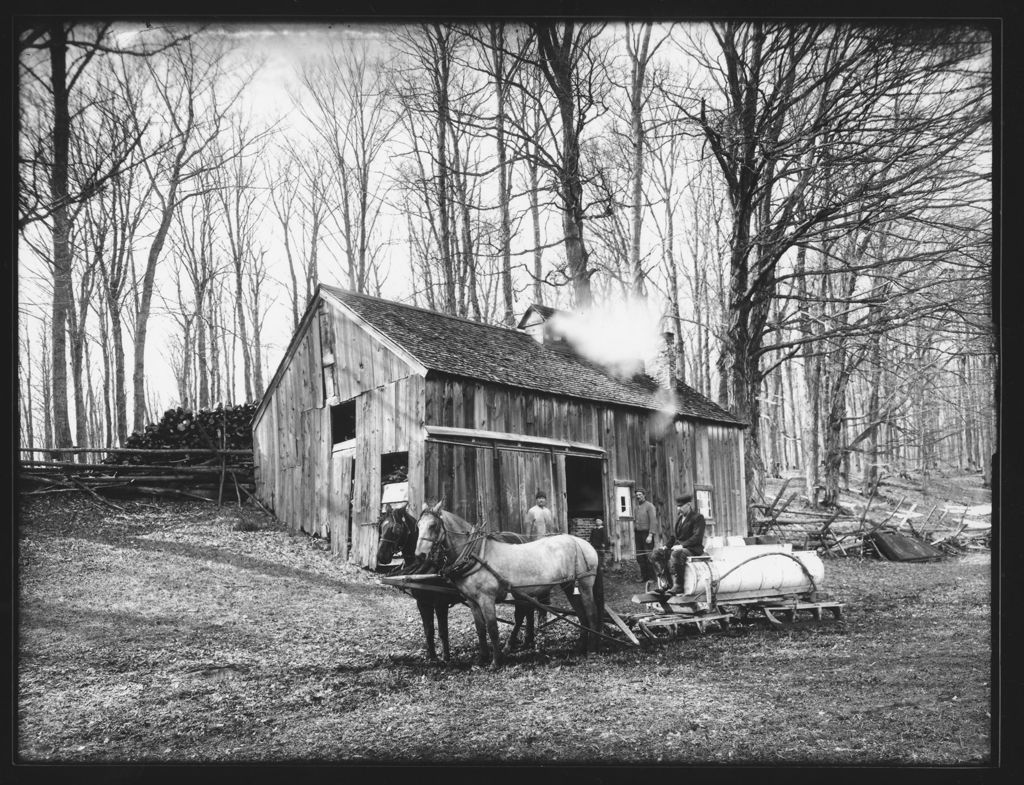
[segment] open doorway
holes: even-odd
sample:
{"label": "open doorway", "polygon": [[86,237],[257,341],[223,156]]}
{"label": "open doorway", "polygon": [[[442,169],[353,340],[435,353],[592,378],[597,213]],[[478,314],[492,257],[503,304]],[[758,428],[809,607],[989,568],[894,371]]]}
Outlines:
{"label": "open doorway", "polygon": [[568,455],[565,458],[565,473],[567,514],[570,533],[588,540],[593,531],[603,525],[597,521],[607,522],[603,481],[603,459]]}

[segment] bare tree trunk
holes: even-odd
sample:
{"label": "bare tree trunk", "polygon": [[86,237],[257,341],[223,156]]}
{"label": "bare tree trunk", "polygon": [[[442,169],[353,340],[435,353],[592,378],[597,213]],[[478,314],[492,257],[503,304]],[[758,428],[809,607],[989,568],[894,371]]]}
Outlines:
{"label": "bare tree trunk", "polygon": [[506,105],[508,86],[505,53],[505,43],[504,23],[490,23],[487,27],[490,45],[488,53],[488,69],[494,82],[496,104],[495,125],[495,139],[498,162],[499,240],[501,259],[501,287],[503,307],[502,323],[509,327],[515,326],[514,299],[511,259],[510,171],[506,141]]}
{"label": "bare tree trunk", "polygon": [[107,308],[105,306],[105,298],[101,297],[99,303],[100,344],[102,359],[102,392],[103,422],[104,426],[102,444],[107,447],[113,446],[116,429],[111,410],[111,370],[112,360],[110,350],[110,338]]}
{"label": "bare tree trunk", "polygon": [[86,406],[86,391],[84,387],[84,359],[86,338],[85,333],[88,312],[87,305],[91,290],[90,280],[91,274],[87,269],[83,274],[83,280],[81,284],[81,301],[70,303],[67,315],[67,324],[70,341],[73,395],[75,406],[75,438],[78,447],[89,447],[88,428],[88,416]]}
{"label": "bare tree trunk", "polygon": [[[546,22],[532,24],[540,53],[542,70],[557,100],[561,124],[561,159],[558,172],[567,274],[573,288],[576,306],[582,309],[589,308],[593,300],[588,254],[584,238],[585,215],[579,137],[581,126],[579,115],[579,101],[590,98],[580,95],[577,80],[577,68],[582,36],[577,37],[574,22]],[[560,37],[558,26],[562,28]]]}
{"label": "bare tree trunk", "polygon": [[536,154],[529,158],[527,165],[530,181],[529,194],[534,243],[533,260],[533,299],[536,304],[543,304],[542,245],[541,225],[539,203],[539,180]]}
{"label": "bare tree trunk", "polygon": [[265,252],[261,251],[260,260],[254,264],[250,280],[250,293],[251,319],[253,327],[253,397],[248,400],[261,400],[264,390],[264,385],[262,365],[262,321],[260,308],[263,285],[266,275],[266,268],[264,262]]}
{"label": "bare tree trunk", "polygon": [[[24,385],[19,385],[19,394],[22,406],[22,425],[26,446],[35,446],[34,427],[34,419],[32,409],[32,356],[30,338],[26,332],[25,339],[24,352],[19,357],[19,369],[24,371]],[[24,365],[21,364],[24,357]]]}
{"label": "bare tree trunk", "polygon": [[[631,75],[629,91],[632,165],[631,170],[631,219],[632,223],[630,257],[634,293],[642,298],[646,293],[645,275],[641,262],[641,235],[644,204],[643,187],[645,168],[645,130],[643,120],[644,94],[647,68],[650,57],[649,50],[652,22],[642,23],[642,30],[636,42],[632,41],[631,31],[627,31],[627,46],[630,56]],[[681,375],[685,378],[685,364],[677,366]]]}
{"label": "bare tree trunk", "polygon": [[792,437],[793,457],[792,463],[787,463],[787,468],[803,466],[802,443],[803,419],[802,415],[803,407],[798,404],[795,392],[795,386],[793,380],[793,361],[786,363],[786,373],[788,392],[788,400],[790,404],[790,427],[789,432]]}
{"label": "bare tree trunk", "polygon": [[88,420],[89,424],[88,435],[88,445],[97,446],[102,443],[102,427],[100,423],[96,403],[96,398],[92,378],[92,365],[89,355],[88,343],[86,343],[85,359],[87,394]]}
{"label": "bare tree trunk", "polygon": [[68,200],[70,127],[69,90],[67,84],[67,39],[63,20],[58,20],[50,24],[49,42],[53,104],[52,152],[53,165],[50,171],[50,195],[54,206],[52,214],[53,272],[53,297],[50,322],[52,357],[51,365],[52,377],[53,429],[57,447],[71,447],[72,443],[68,406],[67,361],[66,334],[69,309],[73,300],[72,275],[72,257],[70,244],[71,222]]}
{"label": "bare tree trunk", "polygon": [[223,400],[222,371],[223,362],[221,355],[219,308],[219,291],[212,291],[207,303],[207,323],[209,331],[210,359],[210,376],[211,388],[210,393],[211,397],[210,404]]}
{"label": "bare tree trunk", "polygon": [[675,354],[674,360],[679,382],[686,383],[684,336],[680,312],[678,272],[674,255],[674,243],[673,212],[670,194],[666,195],[665,206],[665,219],[666,227],[663,248],[663,264],[668,280],[669,314],[674,333],[673,350]]}
{"label": "bare tree trunk", "polygon": [[46,333],[42,334],[41,361],[41,392],[44,430],[43,437],[43,447],[60,446],[54,444],[52,412],[52,397],[51,393],[52,373],[52,361]]}
{"label": "bare tree trunk", "polygon": [[178,181],[173,180],[163,205],[161,219],[148,253],[135,329],[135,339],[133,373],[133,395],[134,399],[133,430],[142,433],[146,423],[145,352],[148,330],[148,324],[155,281],[156,268],[168,234],[173,216],[173,209],[177,197]]}
{"label": "bare tree trunk", "polygon": [[237,329],[242,351],[243,367],[243,378],[245,401],[253,400],[252,372],[252,362],[250,345],[243,304],[242,269],[242,263],[239,258],[235,263],[235,293],[236,303],[235,314]]}
{"label": "bare tree trunk", "polygon": [[437,67],[432,73],[436,119],[435,127],[436,135],[435,160],[437,183],[436,194],[440,229],[439,246],[445,296],[444,311],[451,314],[457,313],[457,300],[455,266],[452,256],[452,234],[449,210],[449,181],[450,167],[447,148],[447,131],[451,122],[449,108],[449,89],[451,58],[451,31],[438,24],[433,24],[429,26],[433,33]]}
{"label": "bare tree trunk", "polygon": [[[821,358],[816,354],[817,344],[813,339],[815,335],[815,328],[813,319],[804,311],[800,318],[800,335],[806,342],[802,350],[804,385],[805,385],[803,426],[801,432],[805,492],[812,505],[816,505],[817,501],[819,480],[819,444],[818,437],[821,391]],[[806,248],[802,246],[797,251],[796,275],[801,301],[811,303],[807,283]]]}

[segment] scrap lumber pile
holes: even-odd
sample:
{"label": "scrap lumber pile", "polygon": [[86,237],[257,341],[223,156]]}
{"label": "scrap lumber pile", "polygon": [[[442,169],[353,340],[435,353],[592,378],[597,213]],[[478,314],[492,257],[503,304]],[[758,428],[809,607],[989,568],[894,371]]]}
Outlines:
{"label": "scrap lumber pile", "polygon": [[954,528],[937,531],[933,529],[930,542],[947,553],[953,555],[958,555],[972,551],[991,550],[992,527],[991,522],[991,504],[966,507],[959,505],[946,505],[943,511],[943,517],[948,514],[954,517],[959,513],[959,520]]}
{"label": "scrap lumber pile", "polygon": [[[159,423],[147,425],[143,433],[133,433],[123,448],[73,448],[23,449],[19,476],[28,495],[84,491],[107,506],[116,507],[108,498],[144,494],[175,498],[193,498],[222,503],[226,495],[240,504],[254,493],[251,422],[255,404],[195,411],[182,408],[168,410]],[[48,456],[49,460],[34,460],[40,452]]]}
{"label": "scrap lumber pile", "polygon": [[773,536],[780,542],[790,543],[796,548],[816,549],[824,555],[834,555],[845,556],[860,550],[861,540],[856,535],[862,526],[867,510],[858,518],[849,511],[838,507],[822,509],[802,507],[796,502],[800,491],[793,491],[786,496],[786,490],[794,478],[788,478],[772,501],[754,505],[754,533],[759,536]]}
{"label": "scrap lumber pile", "polygon": [[800,491],[793,491],[787,497],[786,490],[791,480],[787,480],[772,501],[754,505],[753,532],[758,535],[772,535],[799,548],[814,548],[824,556],[863,555],[886,559],[911,560],[962,554],[971,550],[988,550],[991,546],[991,505],[980,505],[970,508],[947,504],[941,508],[936,503],[927,512],[919,511],[917,502],[908,504],[906,495],[895,502],[891,509],[870,509],[877,496],[877,483],[862,510],[850,510],[837,507],[826,509],[801,507],[797,499]]}

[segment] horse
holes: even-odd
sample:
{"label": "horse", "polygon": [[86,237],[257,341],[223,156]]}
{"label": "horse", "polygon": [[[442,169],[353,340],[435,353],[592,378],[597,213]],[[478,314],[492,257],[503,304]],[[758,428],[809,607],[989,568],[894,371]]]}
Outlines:
{"label": "horse", "polygon": [[656,592],[666,592],[672,585],[671,571],[669,566],[670,554],[670,549],[663,546],[652,549],[648,557],[656,579]]}
{"label": "horse", "polygon": [[[380,537],[376,560],[378,571],[390,564],[397,552],[401,551],[405,565],[397,570],[399,574],[411,574],[422,571],[426,564],[415,555],[417,532],[417,520],[404,508],[388,508],[378,521],[380,528]],[[416,601],[423,625],[428,659],[436,662],[434,616],[437,621],[437,634],[441,642],[443,662],[450,661],[448,626],[448,610],[463,600],[440,592],[425,589],[419,590],[408,590]],[[535,644],[535,618],[534,607],[530,603],[517,601],[515,605],[515,618],[513,630],[509,638],[507,651],[511,651],[517,644],[520,631],[525,621],[526,630],[523,648],[532,648]],[[522,536],[513,532],[500,532],[492,536],[504,542],[515,543],[526,542]],[[548,603],[549,594],[541,598],[541,602]],[[545,614],[541,611],[541,624]]]}
{"label": "horse", "polygon": [[595,549],[585,540],[570,534],[558,534],[519,544],[508,543],[479,531],[471,524],[453,513],[442,509],[440,501],[432,507],[424,507],[417,524],[418,537],[414,554],[440,564],[440,573],[450,579],[465,599],[473,614],[479,640],[480,664],[485,666],[489,659],[494,670],[501,666],[501,652],[495,604],[507,596],[510,589],[535,598],[557,585],[562,587],[582,623],[579,651],[583,654],[596,649],[596,634],[600,627],[600,616],[595,597],[595,585],[600,586],[599,558]]}

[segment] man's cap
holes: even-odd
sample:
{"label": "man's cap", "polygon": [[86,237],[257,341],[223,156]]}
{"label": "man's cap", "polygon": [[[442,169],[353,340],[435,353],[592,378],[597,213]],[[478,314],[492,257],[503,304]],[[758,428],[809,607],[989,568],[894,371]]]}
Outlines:
{"label": "man's cap", "polygon": [[683,505],[692,501],[692,494],[683,494],[678,496],[677,496],[675,500],[677,505]]}
{"label": "man's cap", "polygon": [[543,491],[538,490],[535,495],[535,499],[543,498],[547,499],[547,494]]}
{"label": "man's cap", "polygon": [[639,487],[635,489],[635,494],[642,494],[646,495],[646,491],[643,487]]}

